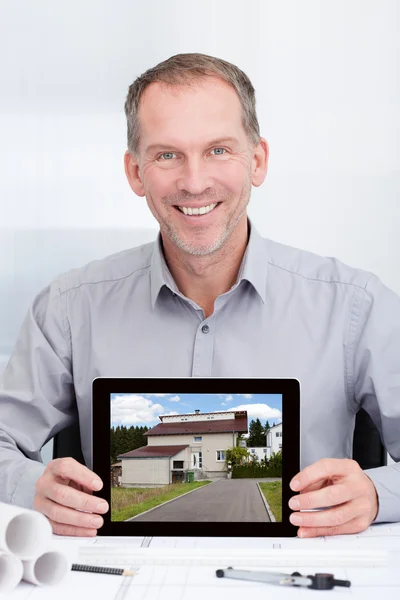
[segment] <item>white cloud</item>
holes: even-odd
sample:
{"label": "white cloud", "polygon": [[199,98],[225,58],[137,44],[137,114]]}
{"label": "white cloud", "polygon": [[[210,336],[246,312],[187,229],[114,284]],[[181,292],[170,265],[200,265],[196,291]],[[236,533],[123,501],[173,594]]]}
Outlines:
{"label": "white cloud", "polygon": [[168,398],[168,402],[180,402],[181,398],[178,396],[173,396],[175,397]]}
{"label": "white cloud", "polygon": [[242,411],[247,411],[249,420],[258,418],[263,421],[269,419],[281,419],[281,412],[277,409],[271,407],[266,404],[260,404],[245,404],[233,407],[229,410]]}
{"label": "white cloud", "polygon": [[113,400],[111,406],[111,420],[113,424],[126,425],[135,425],[135,423],[153,423],[158,421],[158,416],[164,413],[164,408],[161,404],[155,403],[141,395],[129,394],[125,394],[121,395],[116,395]]}
{"label": "white cloud", "polygon": [[229,401],[230,403],[233,399],[233,396],[231,395],[227,395],[224,401],[222,403],[221,401],[221,406],[225,406],[229,404]]}

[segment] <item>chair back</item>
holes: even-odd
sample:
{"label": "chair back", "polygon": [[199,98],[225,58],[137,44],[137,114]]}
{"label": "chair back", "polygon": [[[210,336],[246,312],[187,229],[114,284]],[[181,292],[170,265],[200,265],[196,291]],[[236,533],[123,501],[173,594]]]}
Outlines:
{"label": "chair back", "polygon": [[360,409],[357,413],[353,440],[353,459],[357,461],[363,470],[387,465],[387,453],[382,443],[379,431],[370,416],[364,409]]}
{"label": "chair back", "polygon": [[82,451],[81,443],[79,423],[75,422],[74,424],[62,430],[53,437],[53,459],[57,458],[72,457],[85,466],[85,463]]}

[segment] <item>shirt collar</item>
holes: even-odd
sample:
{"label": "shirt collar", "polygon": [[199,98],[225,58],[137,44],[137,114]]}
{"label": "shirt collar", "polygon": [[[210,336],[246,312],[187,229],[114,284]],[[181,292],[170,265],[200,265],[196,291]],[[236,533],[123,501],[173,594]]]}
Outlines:
{"label": "shirt collar", "polygon": [[250,218],[248,216],[249,238],[246,250],[238,273],[237,284],[243,280],[247,280],[252,285],[259,295],[265,305],[266,299],[266,283],[268,263],[268,259],[266,251],[266,242],[259,234]]}
{"label": "shirt collar", "polygon": [[[249,238],[239,271],[237,281],[234,287],[238,286],[242,280],[246,280],[252,285],[259,295],[264,303],[266,302],[266,279],[268,262],[265,250],[265,242],[255,228],[251,220],[248,217],[249,233]],[[161,233],[159,232],[155,241],[153,254],[151,260],[151,302],[153,310],[162,287],[166,286],[174,293],[180,293],[169,270],[163,254]]]}
{"label": "shirt collar", "polygon": [[151,301],[153,310],[162,286],[167,286],[173,293],[178,293],[178,289],[169,270],[165,260],[162,248],[162,240],[160,232],[159,232],[155,241],[153,254],[151,260],[151,270],[150,274],[151,280]]}

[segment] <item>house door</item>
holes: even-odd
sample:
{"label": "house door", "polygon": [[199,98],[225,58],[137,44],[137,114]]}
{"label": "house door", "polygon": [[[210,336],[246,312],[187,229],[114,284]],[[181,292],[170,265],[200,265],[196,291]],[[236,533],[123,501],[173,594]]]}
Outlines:
{"label": "house door", "polygon": [[202,467],[202,452],[192,452],[191,459],[192,464],[191,467],[193,469],[201,469]]}

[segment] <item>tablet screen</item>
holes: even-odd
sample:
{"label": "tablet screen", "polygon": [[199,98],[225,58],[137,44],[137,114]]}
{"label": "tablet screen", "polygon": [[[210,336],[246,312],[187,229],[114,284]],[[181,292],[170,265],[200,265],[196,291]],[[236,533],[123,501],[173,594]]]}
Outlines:
{"label": "tablet screen", "polygon": [[299,469],[299,385],[296,379],[239,379],[204,378],[138,379],[98,378],[93,382],[93,470],[103,479],[104,487],[98,494],[109,502],[110,509],[99,535],[280,536],[295,536],[297,529],[289,523],[288,500],[293,494],[287,485]]}

